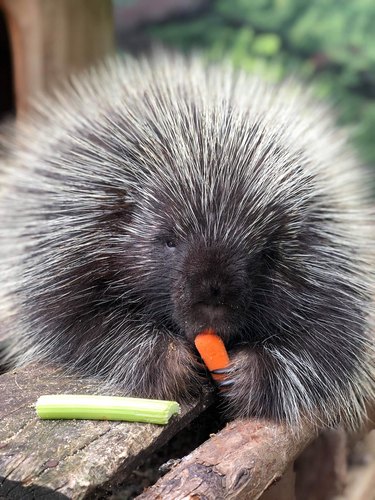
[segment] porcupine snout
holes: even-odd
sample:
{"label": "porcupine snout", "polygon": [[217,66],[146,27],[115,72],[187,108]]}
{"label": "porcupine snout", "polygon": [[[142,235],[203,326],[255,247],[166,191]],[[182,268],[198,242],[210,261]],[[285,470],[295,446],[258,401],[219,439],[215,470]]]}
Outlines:
{"label": "porcupine snout", "polygon": [[240,258],[234,256],[230,249],[217,242],[206,245],[191,245],[187,252],[182,267],[180,288],[181,292],[175,299],[175,305],[180,324],[185,325],[184,329],[188,338],[193,339],[198,332],[207,328],[212,328],[226,340],[236,334],[241,323],[242,312],[249,292],[249,278]]}

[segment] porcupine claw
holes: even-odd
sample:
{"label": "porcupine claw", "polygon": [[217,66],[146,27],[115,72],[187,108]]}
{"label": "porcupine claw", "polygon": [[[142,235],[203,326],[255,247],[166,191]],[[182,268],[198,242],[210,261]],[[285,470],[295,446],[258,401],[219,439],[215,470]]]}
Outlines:
{"label": "porcupine claw", "polygon": [[228,367],[225,368],[212,370],[211,369],[211,373],[216,374],[225,374],[225,375],[229,374],[233,372],[233,369]]}
{"label": "porcupine claw", "polygon": [[[224,378],[223,380],[216,380],[216,383],[220,389],[226,388],[233,385],[235,380],[231,379]],[[209,373],[211,373],[215,375],[228,375],[234,372],[233,368],[227,367],[225,368],[213,370]]]}
{"label": "porcupine claw", "polygon": [[232,379],[226,379],[222,381],[218,381],[217,384],[220,389],[224,389],[228,387],[233,385],[234,384],[234,380]]}

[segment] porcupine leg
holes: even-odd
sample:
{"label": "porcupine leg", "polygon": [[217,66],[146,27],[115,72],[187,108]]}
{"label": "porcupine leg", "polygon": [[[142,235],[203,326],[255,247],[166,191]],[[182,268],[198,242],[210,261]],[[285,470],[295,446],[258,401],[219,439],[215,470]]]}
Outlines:
{"label": "porcupine leg", "polygon": [[155,330],[149,331],[145,330],[143,338],[137,337],[134,342],[130,338],[122,339],[123,347],[117,342],[106,342],[105,354],[101,360],[100,365],[89,366],[89,371],[94,374],[98,371],[104,375],[103,379],[122,387],[124,394],[128,396],[172,400],[180,402],[187,402],[201,394],[202,386],[207,382],[203,375],[200,363],[187,342],[180,338],[176,338],[165,332]]}
{"label": "porcupine leg", "polygon": [[151,355],[150,364],[145,360],[144,372],[151,383],[146,382],[144,386],[146,394],[149,387],[152,387],[150,396],[165,399],[175,399],[179,401],[187,401],[193,397],[198,396],[205,381],[202,375],[200,375],[200,365],[191,349],[185,342],[180,339],[164,336],[163,341]]}
{"label": "porcupine leg", "polygon": [[222,374],[226,377],[223,380],[218,382],[220,392],[227,402],[228,412],[231,417],[248,417],[252,416],[278,419],[284,419],[285,416],[280,414],[280,406],[277,405],[279,389],[277,379],[271,376],[271,371],[267,369],[267,365],[271,361],[263,352],[261,355],[252,348],[243,346],[228,354],[232,362],[228,368],[220,370],[216,370],[212,373]]}

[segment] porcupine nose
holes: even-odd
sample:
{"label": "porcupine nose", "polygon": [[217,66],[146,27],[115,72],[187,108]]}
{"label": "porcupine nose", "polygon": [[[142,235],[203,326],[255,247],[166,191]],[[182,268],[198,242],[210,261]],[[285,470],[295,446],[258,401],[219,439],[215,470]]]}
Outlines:
{"label": "porcupine nose", "polygon": [[216,282],[209,282],[203,285],[202,294],[203,299],[202,302],[208,305],[215,306],[215,305],[219,305],[222,298],[222,288],[219,282],[215,281]]}
{"label": "porcupine nose", "polygon": [[205,324],[213,326],[222,321],[228,315],[228,297],[223,283],[220,278],[214,279],[207,278],[202,280],[198,288],[196,297],[195,310],[198,318]]}
{"label": "porcupine nose", "polygon": [[220,298],[221,292],[220,286],[219,286],[216,284],[210,286],[210,294],[213,299],[217,299]]}
{"label": "porcupine nose", "polygon": [[197,294],[196,301],[202,309],[206,309],[209,311],[213,310],[222,303],[223,290],[219,282],[212,282],[209,280],[202,280]]}
{"label": "porcupine nose", "polygon": [[221,319],[227,316],[232,305],[236,300],[234,288],[233,277],[235,273],[230,265],[231,259],[227,248],[221,245],[216,244],[214,245],[199,245],[192,247],[187,257],[186,264],[187,275],[186,286],[186,295],[189,299],[194,311],[197,316],[203,323]]}
{"label": "porcupine nose", "polygon": [[195,282],[196,301],[201,307],[210,311],[214,311],[216,308],[220,308],[224,304],[226,295],[227,295],[224,284],[225,282],[223,276],[219,276],[213,277],[216,273],[211,270],[205,277],[202,277]]}

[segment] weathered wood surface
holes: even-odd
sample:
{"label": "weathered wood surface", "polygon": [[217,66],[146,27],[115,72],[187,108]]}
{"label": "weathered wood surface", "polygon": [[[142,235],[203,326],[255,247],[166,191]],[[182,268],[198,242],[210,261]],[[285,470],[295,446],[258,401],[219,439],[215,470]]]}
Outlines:
{"label": "weathered wood surface", "polygon": [[[293,434],[287,427],[264,421],[238,421],[230,424],[182,460],[163,478],[137,498],[141,500],[214,500],[218,499],[269,500],[326,500],[334,498],[338,500],[375,500],[375,431],[368,433],[374,426],[374,422],[369,411],[370,418],[359,434],[348,435],[341,429],[326,429],[317,436],[307,428],[299,434]],[[350,441],[354,447],[363,437],[367,443],[367,451],[363,463],[353,471],[349,459]]]}
{"label": "weathered wood surface", "polygon": [[[288,467],[314,437],[310,430],[306,428],[297,435],[283,425],[260,420],[240,420],[228,424],[225,428],[188,455],[177,465],[154,485],[137,498],[141,500],[180,500],[197,499],[214,500],[221,499],[254,500],[260,497],[270,485],[281,479]],[[284,493],[291,486],[288,478],[287,484],[283,487]]]}
{"label": "weathered wood surface", "polygon": [[4,12],[11,42],[17,114],[27,112],[30,98],[39,92],[47,90],[57,81],[72,72],[76,72],[96,62],[114,51],[114,37],[112,7],[112,0],[0,0],[0,9]]}
{"label": "weathered wood surface", "polygon": [[40,421],[36,415],[34,403],[41,394],[66,393],[90,394],[98,392],[98,383],[94,380],[81,380],[63,375],[54,368],[36,365],[27,369],[15,370],[0,376],[0,498],[56,498],[83,498],[86,494],[91,498],[103,498],[104,492],[115,488],[150,453],[164,443],[208,406],[211,395],[205,395],[197,404],[183,407],[181,415],[173,418],[168,426],[118,422],[73,420],[69,421]]}

